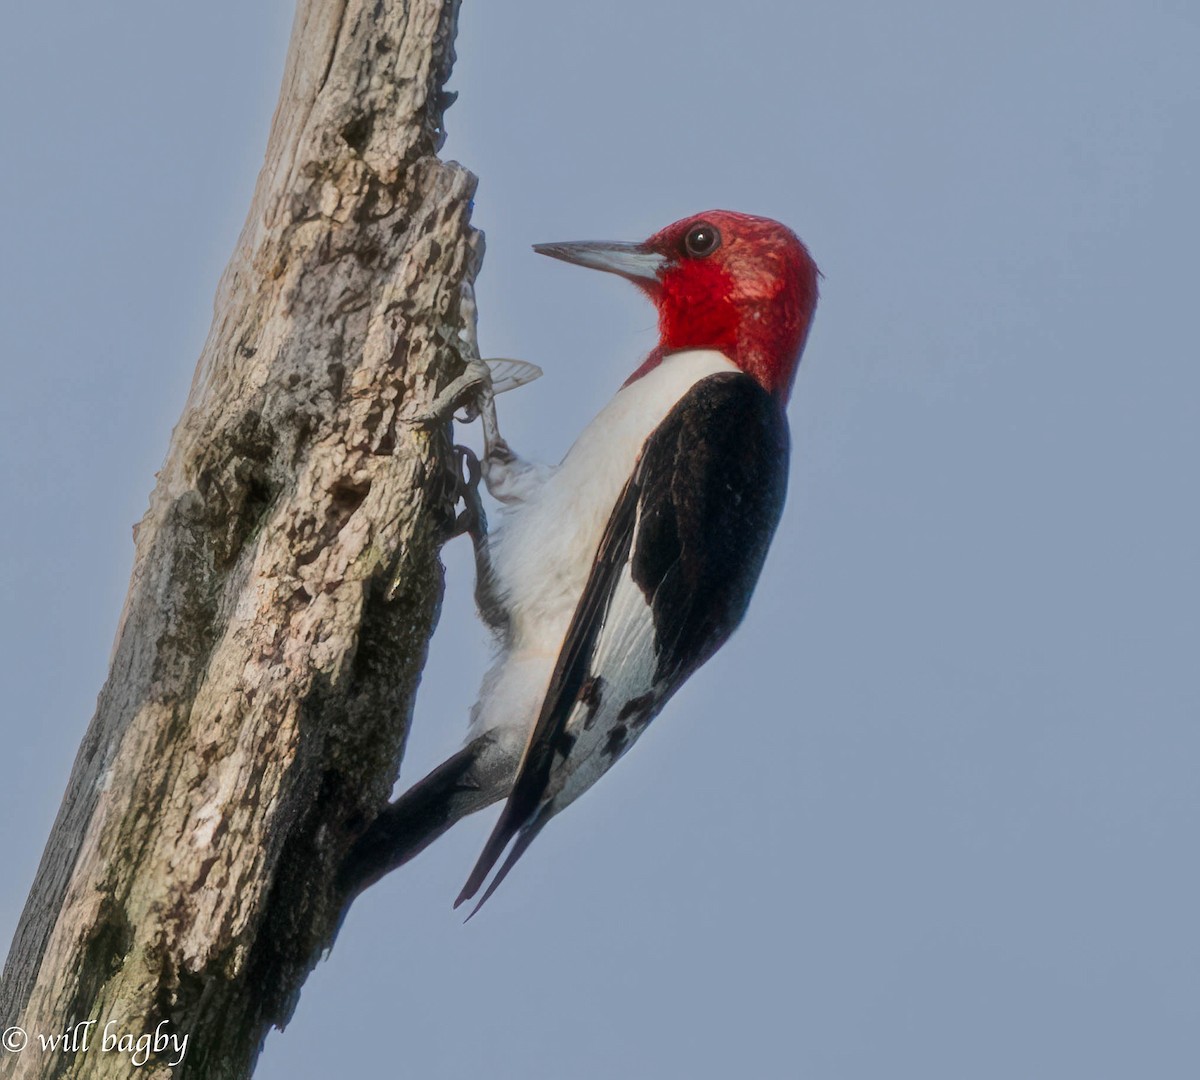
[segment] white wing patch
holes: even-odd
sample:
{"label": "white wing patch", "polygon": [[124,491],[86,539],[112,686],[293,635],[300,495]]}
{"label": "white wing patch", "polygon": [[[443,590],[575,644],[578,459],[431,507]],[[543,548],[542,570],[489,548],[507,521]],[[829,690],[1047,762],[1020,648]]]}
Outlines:
{"label": "white wing patch", "polygon": [[546,796],[554,800],[556,812],[570,803],[595,782],[631,746],[657,712],[661,701],[656,679],[658,661],[653,611],[642,589],[633,581],[631,565],[627,560],[616,583],[590,662],[582,696],[571,712],[565,728],[571,747],[566,759],[556,759]]}

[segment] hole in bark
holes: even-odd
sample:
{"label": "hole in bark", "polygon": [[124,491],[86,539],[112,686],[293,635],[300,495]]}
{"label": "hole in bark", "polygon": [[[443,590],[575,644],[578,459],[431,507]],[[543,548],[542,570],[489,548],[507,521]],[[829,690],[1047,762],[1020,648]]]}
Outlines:
{"label": "hole in bark", "polygon": [[328,366],[327,371],[330,381],[329,389],[331,394],[335,401],[340,400],[344,386],[346,371],[345,366],[340,363],[332,363]]}
{"label": "hole in bark", "polygon": [[133,942],[132,929],[124,908],[109,897],[103,901],[97,920],[91,929],[80,968],[80,977],[69,1016],[86,1016],[92,1004],[100,997],[103,987],[122,968]]}
{"label": "hole in bark", "polygon": [[235,498],[230,510],[226,531],[226,540],[223,551],[219,551],[217,561],[221,567],[227,567],[235,561],[248,541],[254,536],[269,512],[275,496],[275,487],[271,482],[265,468],[255,466],[237,469],[237,478],[241,486],[240,498]]}
{"label": "hole in bark", "polygon": [[378,264],[383,253],[382,249],[377,243],[367,240],[353,252],[362,267],[370,268]]}
{"label": "hole in bark", "polygon": [[361,153],[366,145],[371,133],[371,118],[367,115],[360,115],[342,127],[340,134],[349,147],[357,153]]}
{"label": "hole in bark", "polygon": [[356,481],[347,479],[339,482],[332,488],[330,505],[327,514],[335,533],[340,532],[356,511],[360,508],[370,491],[371,485],[370,479]]}

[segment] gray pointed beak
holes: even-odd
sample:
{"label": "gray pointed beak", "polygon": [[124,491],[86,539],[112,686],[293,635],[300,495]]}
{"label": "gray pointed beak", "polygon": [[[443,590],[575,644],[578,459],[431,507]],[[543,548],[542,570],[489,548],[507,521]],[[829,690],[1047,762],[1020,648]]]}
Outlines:
{"label": "gray pointed beak", "polygon": [[571,263],[616,274],[634,280],[657,281],[668,260],[658,253],[646,250],[642,244],[623,242],[569,242],[533,245],[535,252]]}

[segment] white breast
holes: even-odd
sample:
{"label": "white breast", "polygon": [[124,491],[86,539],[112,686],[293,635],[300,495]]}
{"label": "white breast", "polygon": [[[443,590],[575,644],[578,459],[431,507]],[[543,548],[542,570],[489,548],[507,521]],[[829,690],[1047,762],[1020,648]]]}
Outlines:
{"label": "white breast", "polygon": [[[632,384],[622,389],[583,431],[561,464],[521,500],[506,506],[490,544],[496,584],[512,618],[508,651],[489,675],[496,700],[489,703],[486,690],[476,710],[474,729],[504,724],[531,726],[609,517],[648,436],[695,383],[711,375],[737,368],[724,354],[713,350],[693,350],[673,354]],[[520,685],[505,686],[515,679]]]}

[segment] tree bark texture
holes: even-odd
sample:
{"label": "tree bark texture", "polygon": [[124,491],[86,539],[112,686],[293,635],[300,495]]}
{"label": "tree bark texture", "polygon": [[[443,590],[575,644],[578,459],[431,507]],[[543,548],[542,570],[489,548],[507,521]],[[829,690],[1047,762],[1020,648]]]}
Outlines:
{"label": "tree bark texture", "polygon": [[[151,1031],[161,1020],[190,1040],[181,1066],[153,1057],[140,1076],[247,1077],[269,1027],[287,1021],[307,972],[335,934],[341,908],[333,877],[351,841],[386,802],[397,772],[414,696],[443,591],[438,550],[452,522],[454,479],[447,428],[409,423],[462,368],[474,345],[472,285],[483,242],[468,222],[475,179],[457,164],[438,161],[458,0],[300,0],[266,158],[246,225],[218,289],[214,321],[136,542],[135,563],[108,675],[13,943],[0,990],[0,1028],[16,1023],[30,1033],[62,1031],[71,1021],[116,1019],[122,1031]],[[19,1078],[132,1076],[128,1054],[39,1050],[35,1040],[20,1054],[0,1052],[0,1071]]]}

